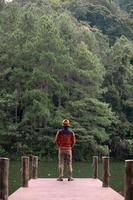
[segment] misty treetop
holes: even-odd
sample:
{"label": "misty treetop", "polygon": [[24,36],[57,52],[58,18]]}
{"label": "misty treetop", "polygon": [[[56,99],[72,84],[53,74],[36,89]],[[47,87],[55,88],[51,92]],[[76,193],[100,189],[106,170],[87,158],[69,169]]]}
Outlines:
{"label": "misty treetop", "polygon": [[[80,160],[87,159],[92,155],[110,155],[115,157],[125,158],[133,155],[133,57],[132,28],[131,14],[125,12],[126,7],[120,8],[118,2],[102,0],[98,1],[74,1],[46,0],[31,0],[25,1],[19,0],[15,0],[9,3],[0,2],[0,154],[17,156],[27,154],[35,154],[48,159],[53,159],[57,152],[55,148],[54,139],[57,129],[60,128],[62,119],[69,118],[73,129],[77,138],[77,142],[74,151],[74,160]],[[119,3],[124,5],[124,1]]]}

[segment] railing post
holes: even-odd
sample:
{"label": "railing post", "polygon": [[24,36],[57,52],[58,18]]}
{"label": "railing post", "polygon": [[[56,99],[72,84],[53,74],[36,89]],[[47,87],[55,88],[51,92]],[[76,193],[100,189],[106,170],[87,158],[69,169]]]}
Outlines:
{"label": "railing post", "polygon": [[133,160],[126,160],[125,163],[125,179],[124,192],[125,200],[133,200]]}
{"label": "railing post", "polygon": [[93,178],[97,179],[98,177],[98,156],[93,156]]}
{"label": "railing post", "polygon": [[109,157],[103,157],[103,185],[101,186],[106,187],[110,186],[109,185],[109,174],[110,176],[109,167]]}
{"label": "railing post", "polygon": [[26,156],[22,156],[22,187],[28,187],[29,175],[29,157]]}
{"label": "railing post", "polygon": [[32,177],[33,179],[37,179],[38,177],[38,156],[32,156]]}
{"label": "railing post", "polygon": [[8,200],[8,184],[9,168],[9,160],[8,158],[4,158],[0,157],[0,198],[3,200]]}

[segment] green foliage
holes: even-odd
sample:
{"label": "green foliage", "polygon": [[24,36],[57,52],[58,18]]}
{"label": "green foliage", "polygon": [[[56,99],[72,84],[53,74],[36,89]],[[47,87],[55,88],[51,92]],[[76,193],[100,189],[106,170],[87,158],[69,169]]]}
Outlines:
{"label": "green foliage", "polygon": [[69,118],[77,138],[74,155],[75,160],[86,160],[92,155],[96,154],[101,156],[110,154],[114,156],[132,156],[132,143],[133,95],[133,72],[132,68],[133,62],[133,55],[132,32],[132,22],[130,16],[121,10],[114,1],[98,0],[67,1],[55,0],[29,0],[27,1],[17,0],[12,1],[14,2],[3,4],[0,9],[0,121],[0,154],[5,155],[8,153],[14,156],[29,154],[36,154],[47,159],[55,158],[56,152],[54,143],[53,143],[56,131],[60,127],[62,119]]}
{"label": "green foliage", "polygon": [[115,41],[116,38],[122,36],[120,35],[124,35],[130,39],[133,39],[133,31],[132,33],[133,27],[133,22],[130,16],[130,13],[128,16],[128,13],[122,12],[115,2],[116,1],[100,0],[76,0],[78,1],[72,0],[67,6],[68,8],[78,20],[86,21],[87,22],[92,26],[96,26],[103,31],[103,33],[107,34],[109,36],[110,40],[111,43]]}
{"label": "green foliage", "polygon": [[2,147],[1,145],[0,148],[0,152],[1,158],[3,156],[4,158],[7,154],[7,153]]}
{"label": "green foliage", "polygon": [[132,15],[133,8],[133,4],[132,0],[118,0],[118,2],[121,8],[127,11]]}
{"label": "green foliage", "polygon": [[128,140],[128,145],[129,155],[132,156],[133,156],[133,141],[132,140]]}
{"label": "green foliage", "polygon": [[104,155],[104,156],[108,156],[109,154],[109,149],[107,145],[98,145],[97,148],[97,153],[100,157]]}

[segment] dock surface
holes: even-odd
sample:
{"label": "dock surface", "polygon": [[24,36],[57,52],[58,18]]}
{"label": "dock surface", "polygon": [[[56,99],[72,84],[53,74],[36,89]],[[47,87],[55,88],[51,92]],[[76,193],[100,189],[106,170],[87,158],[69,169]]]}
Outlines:
{"label": "dock surface", "polygon": [[39,178],[37,179],[31,179],[29,182],[29,187],[27,188],[20,188],[15,192],[9,196],[8,200],[124,200],[124,197],[122,196],[111,188],[110,187],[106,188],[102,188],[102,183],[99,179],[85,178],[86,179],[80,178],[75,178],[74,181],[67,181],[67,179],[64,179],[64,181],[60,182],[53,178],[49,179],[45,178]]}

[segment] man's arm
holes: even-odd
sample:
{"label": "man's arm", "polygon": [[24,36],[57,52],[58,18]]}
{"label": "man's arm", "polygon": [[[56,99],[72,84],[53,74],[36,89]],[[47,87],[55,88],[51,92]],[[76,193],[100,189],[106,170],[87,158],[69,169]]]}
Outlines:
{"label": "man's arm", "polygon": [[76,142],[76,138],[74,132],[72,134],[72,146],[73,148]]}
{"label": "man's arm", "polygon": [[57,131],[54,142],[55,142],[57,147],[59,147],[59,131]]}

